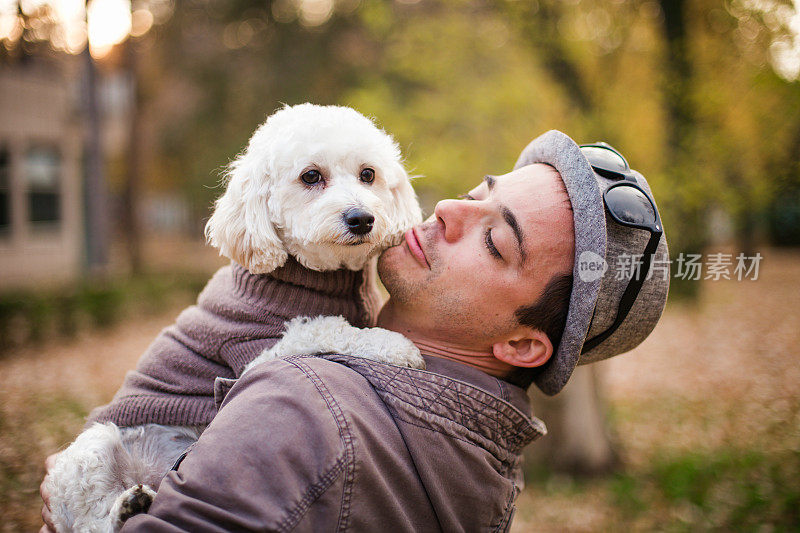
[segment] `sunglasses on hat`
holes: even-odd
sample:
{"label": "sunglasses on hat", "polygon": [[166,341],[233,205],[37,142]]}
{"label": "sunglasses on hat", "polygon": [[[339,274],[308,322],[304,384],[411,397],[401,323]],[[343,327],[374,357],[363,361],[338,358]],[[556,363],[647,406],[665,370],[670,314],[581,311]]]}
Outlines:
{"label": "sunglasses on hat", "polygon": [[597,174],[611,180],[618,180],[604,191],[603,198],[606,209],[614,221],[621,225],[650,232],[650,238],[643,252],[641,265],[634,272],[621,298],[615,320],[609,328],[584,343],[581,353],[588,352],[610,337],[624,321],[633,305],[646,278],[663,232],[663,228],[659,213],[651,196],[638,184],[635,176],[625,158],[616,150],[605,142],[580,145],[581,151]]}

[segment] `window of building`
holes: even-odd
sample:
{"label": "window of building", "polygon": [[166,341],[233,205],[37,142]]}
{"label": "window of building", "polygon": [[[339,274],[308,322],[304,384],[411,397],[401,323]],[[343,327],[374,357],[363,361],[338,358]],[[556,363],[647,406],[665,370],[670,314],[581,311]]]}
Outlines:
{"label": "window of building", "polygon": [[57,148],[50,146],[38,146],[28,150],[26,156],[25,175],[29,205],[29,218],[32,223],[50,223],[59,221],[61,214],[60,204],[61,158]]}
{"label": "window of building", "polygon": [[0,146],[0,234],[6,233],[10,230],[11,219],[10,204],[11,200],[10,195],[10,171],[10,154],[7,146]]}

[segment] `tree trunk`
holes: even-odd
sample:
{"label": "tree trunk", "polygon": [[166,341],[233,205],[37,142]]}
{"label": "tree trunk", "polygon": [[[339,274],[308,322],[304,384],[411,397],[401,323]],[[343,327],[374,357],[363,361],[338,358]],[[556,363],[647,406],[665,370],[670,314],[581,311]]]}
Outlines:
{"label": "tree trunk", "polygon": [[129,113],[130,123],[128,142],[126,177],[123,190],[122,205],[123,230],[128,254],[129,266],[132,273],[141,273],[142,267],[140,222],[138,216],[142,165],[142,152],[141,145],[142,123],[141,94],[139,84],[138,59],[135,39],[130,35],[126,44],[127,65],[130,78],[131,98]]}
{"label": "tree trunk", "polygon": [[609,434],[603,403],[600,396],[596,369],[593,365],[577,367],[569,382],[562,392],[553,397],[538,395],[534,402],[534,415],[542,419],[548,427],[548,434],[526,450],[526,470],[531,471],[543,466],[549,470],[581,476],[590,476],[608,473],[618,466],[619,459]]}
{"label": "tree trunk", "polygon": [[664,77],[664,85],[663,89],[667,111],[668,121],[667,126],[669,155],[674,158],[682,156],[693,129],[692,124],[694,115],[690,98],[690,86],[692,71],[688,55],[688,45],[686,37],[686,6],[684,0],[661,0],[660,5],[664,16],[662,27],[667,46],[667,54],[666,61],[667,73]]}
{"label": "tree trunk", "polygon": [[86,169],[85,173],[86,179],[85,195],[86,199],[86,232],[87,270],[91,276],[103,276],[107,270],[109,236],[106,186],[103,169],[103,150],[101,140],[101,120],[97,89],[97,71],[88,44],[82,54],[84,59],[84,99],[86,118],[86,155],[85,159]]}

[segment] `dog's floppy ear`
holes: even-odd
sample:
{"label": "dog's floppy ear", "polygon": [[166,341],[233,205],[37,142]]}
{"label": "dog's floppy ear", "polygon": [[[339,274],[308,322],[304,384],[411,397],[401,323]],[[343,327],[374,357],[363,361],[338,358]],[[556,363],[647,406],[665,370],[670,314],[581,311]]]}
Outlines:
{"label": "dog's floppy ear", "polygon": [[215,203],[214,211],[205,228],[206,240],[219,249],[220,254],[229,258],[243,266],[252,273],[259,274],[268,273],[285,264],[288,255],[272,223],[268,207],[269,191],[269,178],[265,174],[268,170],[261,167],[248,150],[228,166],[229,183],[225,192]]}
{"label": "dog's floppy ear", "polygon": [[410,182],[410,178],[403,167],[400,163],[396,163],[388,170],[392,175],[387,177],[387,183],[393,196],[393,203],[387,207],[393,227],[392,233],[399,234],[422,222],[422,213],[414,190]]}

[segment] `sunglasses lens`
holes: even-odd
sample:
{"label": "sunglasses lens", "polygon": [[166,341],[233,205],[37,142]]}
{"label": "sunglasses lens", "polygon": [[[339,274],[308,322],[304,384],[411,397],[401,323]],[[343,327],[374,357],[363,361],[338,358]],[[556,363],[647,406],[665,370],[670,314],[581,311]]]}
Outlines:
{"label": "sunglasses lens", "polygon": [[618,219],[624,222],[635,224],[652,224],[657,220],[653,206],[647,197],[639,190],[631,186],[618,186],[607,190],[605,197],[607,207]]}
{"label": "sunglasses lens", "polygon": [[618,154],[612,150],[605,148],[593,146],[584,146],[580,149],[591,165],[598,168],[617,172],[624,172],[629,168],[625,160]]}

